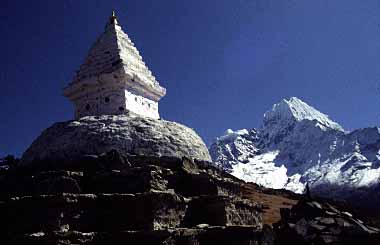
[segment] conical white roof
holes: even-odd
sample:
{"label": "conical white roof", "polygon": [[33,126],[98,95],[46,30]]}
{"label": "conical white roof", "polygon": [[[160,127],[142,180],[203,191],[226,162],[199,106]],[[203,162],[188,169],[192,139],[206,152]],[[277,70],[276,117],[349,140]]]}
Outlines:
{"label": "conical white roof", "polygon": [[160,86],[158,82],[144,62],[141,56],[131,40],[128,36],[122,29],[118,23],[116,16],[113,12],[106,25],[103,33],[98,38],[95,43],[91,47],[85,60],[76,73],[70,85],[74,86],[86,80],[106,74],[114,73],[116,77],[126,81],[128,85],[144,94],[143,90],[147,90],[147,94],[154,95],[155,99],[153,100],[158,100],[165,95],[166,89]]}

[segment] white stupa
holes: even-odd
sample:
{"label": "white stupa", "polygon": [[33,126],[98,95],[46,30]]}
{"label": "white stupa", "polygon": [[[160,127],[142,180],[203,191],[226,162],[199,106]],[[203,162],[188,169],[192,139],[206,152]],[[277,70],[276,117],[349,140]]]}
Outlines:
{"label": "white stupa", "polygon": [[143,61],[138,51],[128,36],[119,25],[114,11],[105,27],[105,31],[99,37],[91,48],[84,62],[76,73],[72,81],[64,90],[64,95],[74,103],[76,119],[86,116],[114,115],[125,114],[130,111],[140,115],[156,119],[160,118],[158,110],[158,102],[166,93],[166,89],[160,86],[156,79]]}
{"label": "white stupa", "polygon": [[197,133],[192,129],[178,123],[159,119],[158,102],[166,93],[166,89],[160,86],[155,78],[146,66],[134,45],[118,24],[114,12],[106,25],[104,33],[100,36],[90,50],[86,60],[80,67],[72,81],[64,90],[64,95],[70,99],[75,105],[75,119],[56,123],[43,131],[23,154],[20,164],[41,164],[52,169],[61,169],[77,162],[85,155],[97,156],[114,150],[126,155],[131,155],[157,157],[169,157],[180,158],[185,157],[205,161],[212,161],[207,148]]}

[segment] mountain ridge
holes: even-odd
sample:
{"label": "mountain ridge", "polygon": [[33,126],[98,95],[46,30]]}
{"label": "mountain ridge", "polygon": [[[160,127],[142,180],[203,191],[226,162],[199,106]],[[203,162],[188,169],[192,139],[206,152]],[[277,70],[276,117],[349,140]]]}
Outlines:
{"label": "mountain ridge", "polygon": [[292,120],[298,122],[303,120],[316,121],[321,129],[325,129],[329,128],[341,131],[345,131],[342,126],[335,122],[330,119],[329,116],[317,110],[313,107],[307,104],[295,96],[288,99],[284,99],[280,102],[273,105],[272,109],[267,111],[264,115],[264,125],[267,127],[270,123],[288,120]]}
{"label": "mountain ridge", "polygon": [[[371,127],[354,130],[350,132],[344,130],[342,126],[332,120],[326,115],[296,97],[292,97],[274,105],[269,111],[264,114],[264,123],[260,128],[246,129],[236,131],[228,130],[225,135],[216,139],[209,149],[212,158],[215,163],[235,176],[249,182],[253,182],[268,188],[285,189],[298,193],[303,193],[307,182],[313,190],[327,196],[346,196],[352,189],[365,188],[373,188],[379,184],[380,176],[380,131],[378,127]],[[333,186],[332,191],[329,186]]]}

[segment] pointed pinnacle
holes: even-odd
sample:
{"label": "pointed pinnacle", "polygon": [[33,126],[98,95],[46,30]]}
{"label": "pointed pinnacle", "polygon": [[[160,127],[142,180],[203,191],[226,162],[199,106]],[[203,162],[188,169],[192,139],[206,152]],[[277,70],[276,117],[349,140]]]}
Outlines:
{"label": "pointed pinnacle", "polygon": [[113,9],[112,14],[110,18],[110,22],[113,23],[115,23],[115,19],[116,21],[117,19],[115,12],[115,9],[114,11]]}

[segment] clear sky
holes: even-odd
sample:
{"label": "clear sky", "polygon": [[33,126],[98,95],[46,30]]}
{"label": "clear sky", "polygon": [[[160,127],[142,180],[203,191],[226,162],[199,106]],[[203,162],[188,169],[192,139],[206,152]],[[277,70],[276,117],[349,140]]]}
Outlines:
{"label": "clear sky", "polygon": [[160,114],[165,119],[183,123],[195,129],[208,144],[228,128],[236,129],[257,127],[261,126],[263,113],[282,98],[296,96],[325,113],[348,130],[363,127],[378,125],[380,117],[380,0],[354,0],[187,0],[64,0],[58,1],[44,0],[2,0],[0,4],[0,85],[0,156],[7,154],[20,155],[43,130],[55,122],[73,119],[73,108],[70,102],[62,96],[62,88],[68,83],[83,60],[91,45],[102,31],[112,9],[116,10],[120,23],[138,48],[147,64],[161,84],[167,88],[167,94],[160,103]]}

